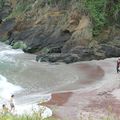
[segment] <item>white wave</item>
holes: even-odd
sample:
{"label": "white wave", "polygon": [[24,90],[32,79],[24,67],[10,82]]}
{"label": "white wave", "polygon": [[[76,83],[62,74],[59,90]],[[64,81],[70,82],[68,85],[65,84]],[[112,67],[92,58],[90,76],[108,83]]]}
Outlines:
{"label": "white wave", "polygon": [[6,78],[4,76],[0,75],[0,97],[4,99],[9,99],[12,93],[13,95],[14,93],[22,90],[24,88],[19,87],[21,86],[16,86],[8,82]]}
{"label": "white wave", "polygon": [[0,55],[5,55],[9,54],[8,55],[18,54],[25,53],[20,49],[15,49],[17,50],[12,49],[8,50],[10,49],[6,50],[0,51]]}
{"label": "white wave", "polygon": [[12,49],[6,49],[8,50],[4,50],[0,51],[0,57],[1,59],[0,60],[6,61],[15,62],[15,60],[14,55],[21,54],[25,53],[21,50],[19,49],[16,50]]}

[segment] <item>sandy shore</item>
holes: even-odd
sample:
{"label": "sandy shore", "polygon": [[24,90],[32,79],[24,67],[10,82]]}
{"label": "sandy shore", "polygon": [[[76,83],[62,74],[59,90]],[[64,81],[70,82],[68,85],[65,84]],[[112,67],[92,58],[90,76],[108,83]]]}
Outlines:
{"label": "sandy shore", "polygon": [[[89,116],[89,114],[94,115],[92,116],[100,117],[104,115],[108,115],[109,113],[114,114],[118,116],[120,116],[120,102],[117,98],[112,95],[112,91],[115,89],[119,89],[114,87],[110,89],[105,89],[109,87],[107,87],[103,89],[102,87],[99,87],[99,89],[94,89],[68,91],[60,93],[56,93],[52,94],[52,99],[48,102],[43,104],[53,109],[53,114],[59,118],[63,120],[79,120],[81,116],[81,114],[85,114],[84,113]],[[99,65],[96,67],[94,67],[89,64],[81,63],[83,64],[73,64],[72,67],[76,68],[79,72],[79,69],[86,73],[87,75],[87,79],[80,81],[77,82],[77,84],[91,84],[91,82],[92,80],[92,83],[98,81],[102,81],[102,80],[105,76],[106,72],[109,73],[109,71],[113,71],[108,69],[113,65],[110,66],[104,62],[102,63],[99,64],[106,65],[105,68],[106,69],[101,68]],[[102,92],[98,92],[99,90],[104,91]],[[108,84],[106,83],[106,81],[104,85]],[[115,84],[114,82],[113,86]],[[109,85],[109,82],[108,83]]]}

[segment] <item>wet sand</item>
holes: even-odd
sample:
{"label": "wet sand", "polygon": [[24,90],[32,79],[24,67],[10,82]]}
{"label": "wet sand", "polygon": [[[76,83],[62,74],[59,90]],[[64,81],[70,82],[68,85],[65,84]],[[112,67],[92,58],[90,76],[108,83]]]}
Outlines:
{"label": "wet sand", "polygon": [[[111,94],[114,89],[117,89],[113,87],[113,88],[108,90],[108,89],[103,90],[103,92],[97,92],[100,90],[92,88],[94,89],[82,90],[77,90],[59,93],[56,93],[52,94],[52,99],[48,102],[43,104],[49,107],[53,110],[53,115],[56,116],[62,120],[79,120],[81,116],[81,114],[85,113],[89,118],[89,114],[91,114],[97,118],[103,116],[103,115],[114,114],[118,116],[120,116],[120,101],[117,99]],[[96,67],[89,65],[91,64],[86,64],[82,63],[84,64],[73,64],[72,67],[75,67],[79,72],[79,69],[86,73],[88,79],[81,81],[80,81],[76,84],[90,84],[92,79],[92,82],[97,81],[102,81],[105,75],[106,69],[107,67],[107,72],[111,71],[113,70],[109,70],[109,64],[103,63],[101,64],[106,65],[105,70],[100,67],[99,65]],[[98,89],[102,89],[104,88],[100,88]]]}

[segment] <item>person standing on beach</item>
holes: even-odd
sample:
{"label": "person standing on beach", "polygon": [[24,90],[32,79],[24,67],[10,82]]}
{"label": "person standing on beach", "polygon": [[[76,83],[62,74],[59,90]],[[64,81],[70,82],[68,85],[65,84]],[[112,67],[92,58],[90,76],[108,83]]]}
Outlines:
{"label": "person standing on beach", "polygon": [[117,73],[119,73],[120,71],[120,57],[117,61]]}
{"label": "person standing on beach", "polygon": [[15,111],[15,104],[14,95],[11,95],[10,102],[10,111],[13,112]]}

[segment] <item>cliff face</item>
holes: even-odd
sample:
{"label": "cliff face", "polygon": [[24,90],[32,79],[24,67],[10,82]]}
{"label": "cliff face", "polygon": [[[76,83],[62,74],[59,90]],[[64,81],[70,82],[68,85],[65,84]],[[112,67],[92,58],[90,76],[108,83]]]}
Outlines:
{"label": "cliff face", "polygon": [[[38,61],[40,57],[42,61],[51,61],[49,62],[63,61],[67,63],[85,60],[100,59],[108,57],[116,57],[120,56],[120,28],[119,22],[120,14],[119,10],[114,18],[111,14],[111,18],[107,16],[105,21],[99,17],[102,13],[99,15],[95,13],[98,19],[94,18],[94,12],[89,11],[89,10],[93,4],[88,3],[87,5],[83,0],[26,0],[5,0],[2,4],[0,11],[1,20],[2,20],[0,27],[0,40],[5,41],[15,47],[16,43],[18,47],[22,46],[25,44],[27,45],[23,48],[25,52],[33,53],[38,54],[37,59]],[[109,2],[104,5],[107,12],[112,3]],[[117,0],[113,2],[115,6],[117,4]],[[96,3],[96,5],[103,4],[102,2],[100,3]],[[94,33],[97,31],[97,34]],[[102,1],[104,0],[99,0]],[[107,25],[106,23],[107,20]],[[102,29],[97,29],[100,28]],[[99,13],[99,9],[98,10]]]}

